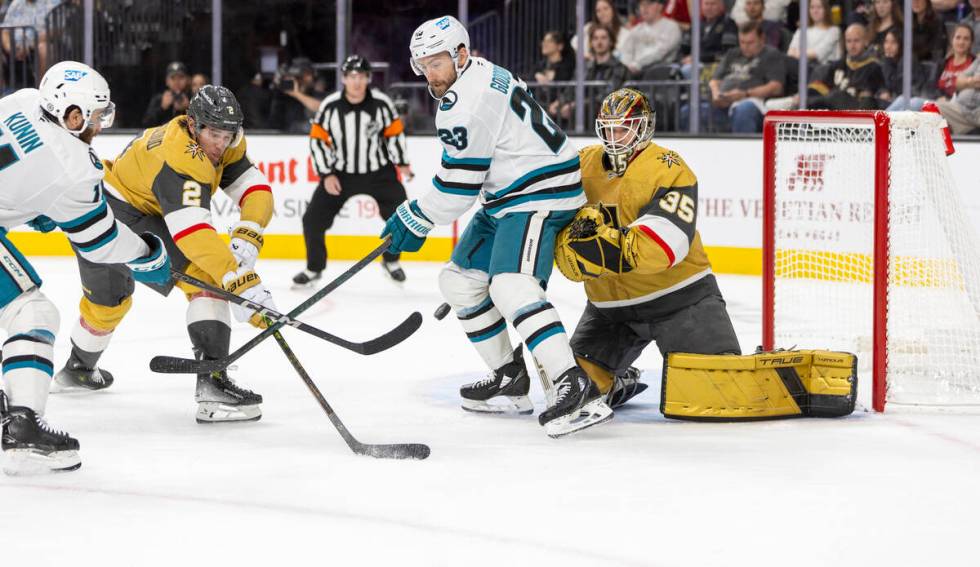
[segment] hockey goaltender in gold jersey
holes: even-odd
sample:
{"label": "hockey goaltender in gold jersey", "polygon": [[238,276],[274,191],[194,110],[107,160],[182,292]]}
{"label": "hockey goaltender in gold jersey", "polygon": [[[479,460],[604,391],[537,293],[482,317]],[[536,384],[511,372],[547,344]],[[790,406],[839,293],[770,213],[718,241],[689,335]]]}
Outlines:
{"label": "hockey goaltender in gold jersey", "polygon": [[644,93],[625,87],[605,97],[596,120],[596,131],[602,143],[580,150],[583,185],[588,202],[557,238],[555,259],[560,270],[568,279],[584,282],[588,303],[570,342],[581,365],[605,394],[612,408],[619,407],[647,388],[631,365],[651,342],[655,342],[665,359],[660,410],[668,417],[704,420],[744,420],[806,415],[819,416],[847,415],[853,411],[856,391],[856,356],[846,353],[823,351],[783,351],[740,356],[740,346],[697,228],[697,178],[679,154],[652,142],[656,117]]}

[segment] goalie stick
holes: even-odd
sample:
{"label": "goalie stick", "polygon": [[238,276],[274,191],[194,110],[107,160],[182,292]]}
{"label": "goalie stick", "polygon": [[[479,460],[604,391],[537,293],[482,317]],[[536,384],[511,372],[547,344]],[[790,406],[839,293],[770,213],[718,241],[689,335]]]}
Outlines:
{"label": "goalie stick", "polygon": [[194,277],[172,269],[171,274],[173,278],[206,290],[231,302],[251,308],[269,321],[284,321],[288,325],[341,347],[363,355],[372,355],[397,345],[417,330],[421,323],[421,315],[416,313],[409,318],[416,323],[409,333],[390,333],[366,342],[352,342],[336,336],[267,308],[261,305],[222,289],[216,287]]}
{"label": "goalie stick", "polygon": [[[189,373],[194,374],[216,372],[223,370],[257,345],[287,324],[287,320],[278,320],[252,339],[227,356],[217,360],[195,360],[169,356],[155,356],[150,362],[150,369],[155,372],[164,373]],[[284,316],[291,320],[310,308],[328,294],[341,285],[383,253],[391,245],[389,236],[377,248],[311,296],[305,301]],[[397,327],[388,333],[367,343],[370,344],[377,340],[381,344],[395,339],[395,344],[405,339],[401,335],[411,335],[421,323],[421,314],[414,313]]]}
{"label": "goalie stick", "polygon": [[413,459],[422,460],[427,458],[431,451],[427,445],[416,443],[386,444],[368,444],[358,441],[350,432],[331,407],[278,330],[271,333],[286,357],[317,401],[348,446],[356,454],[385,459]]}

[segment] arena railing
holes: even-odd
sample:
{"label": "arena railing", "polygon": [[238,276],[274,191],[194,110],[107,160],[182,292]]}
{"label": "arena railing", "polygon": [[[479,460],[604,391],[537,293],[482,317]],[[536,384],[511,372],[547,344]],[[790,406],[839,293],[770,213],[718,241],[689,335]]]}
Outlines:
{"label": "arena railing", "polygon": [[0,75],[0,87],[5,95],[22,88],[35,88],[40,77],[39,33],[34,26],[18,26],[0,25],[0,43],[2,43],[3,71]]}

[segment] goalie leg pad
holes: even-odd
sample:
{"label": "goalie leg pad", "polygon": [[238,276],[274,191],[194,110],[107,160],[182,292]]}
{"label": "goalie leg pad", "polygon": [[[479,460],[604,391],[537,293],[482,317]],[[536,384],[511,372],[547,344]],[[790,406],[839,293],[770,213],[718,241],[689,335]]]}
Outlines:
{"label": "goalie leg pad", "polygon": [[661,410],[667,418],[710,421],[740,421],[803,416],[822,417],[838,417],[853,413],[857,386],[857,357],[850,353],[816,350],[780,351],[743,356],[735,355],[705,355],[674,352],[665,358],[662,387]]}

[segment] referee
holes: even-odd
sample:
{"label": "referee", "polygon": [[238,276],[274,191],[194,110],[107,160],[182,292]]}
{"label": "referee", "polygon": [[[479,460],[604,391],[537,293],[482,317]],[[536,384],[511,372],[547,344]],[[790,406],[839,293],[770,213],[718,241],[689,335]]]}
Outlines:
{"label": "referee", "polygon": [[[358,55],[351,55],[342,63],[343,88],[322,101],[311,126],[310,143],[312,160],[321,179],[302,218],[307,257],[307,267],[292,279],[296,287],[307,287],[320,278],[326,264],[326,251],[324,235],[349,197],[359,194],[369,195],[376,200],[382,217],[387,219],[407,197],[405,189],[396,175],[396,167],[404,179],[409,180],[413,175],[407,159],[404,126],[390,98],[375,88],[370,88],[371,70],[369,62]],[[400,254],[384,253],[381,263],[387,275],[397,282],[405,282],[406,276],[399,263]]]}

